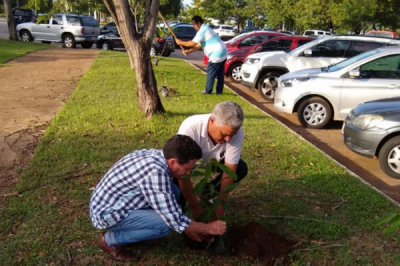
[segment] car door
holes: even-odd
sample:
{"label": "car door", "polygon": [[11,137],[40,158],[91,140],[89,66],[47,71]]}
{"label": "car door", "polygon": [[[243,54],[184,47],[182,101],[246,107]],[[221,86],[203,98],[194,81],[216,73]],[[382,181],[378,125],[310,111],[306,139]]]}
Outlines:
{"label": "car door", "polygon": [[[290,69],[290,71],[302,70],[302,69],[323,67],[343,61],[345,59],[345,54],[347,49],[350,44],[350,40],[344,40],[340,39],[338,40],[328,40],[318,43],[312,47],[306,50],[299,54],[294,63]],[[307,50],[311,51],[311,54],[306,54]]]}
{"label": "car door", "polygon": [[379,58],[359,66],[360,77],[356,78],[344,78],[342,85],[340,106],[339,115],[340,117],[345,118],[352,108],[359,103],[367,101],[400,96],[400,53]]}
{"label": "car door", "polygon": [[113,38],[112,36],[112,44],[114,49],[122,50],[125,49],[122,39],[118,33],[117,32]]}
{"label": "car door", "polygon": [[56,15],[55,17],[50,20],[51,25],[50,26],[50,34],[51,40],[56,41],[61,41],[61,36],[64,28],[64,24],[63,19],[61,15]]}
{"label": "car door", "polygon": [[37,23],[33,23],[32,26],[32,32],[31,32],[34,39],[41,40],[49,40],[50,38],[50,27],[49,20],[45,18],[41,17],[39,17]]}

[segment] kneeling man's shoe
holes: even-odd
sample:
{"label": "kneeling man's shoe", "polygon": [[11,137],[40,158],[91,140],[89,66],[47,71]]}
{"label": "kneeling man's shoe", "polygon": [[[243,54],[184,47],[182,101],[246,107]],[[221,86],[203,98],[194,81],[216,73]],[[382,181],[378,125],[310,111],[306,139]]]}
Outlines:
{"label": "kneeling man's shoe", "polygon": [[121,245],[117,245],[113,247],[110,247],[106,242],[103,235],[102,235],[98,241],[98,245],[112,257],[112,259],[119,261],[125,262],[132,261],[137,261],[137,259],[125,246]]}

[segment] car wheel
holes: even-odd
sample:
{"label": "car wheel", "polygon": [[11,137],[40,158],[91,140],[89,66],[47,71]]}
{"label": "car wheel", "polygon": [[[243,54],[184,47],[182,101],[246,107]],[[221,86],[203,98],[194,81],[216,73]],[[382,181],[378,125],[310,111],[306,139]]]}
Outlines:
{"label": "car wheel", "polygon": [[232,65],[229,70],[228,75],[232,81],[236,83],[240,83],[242,80],[242,75],[241,71],[242,63],[236,63]]}
{"label": "car wheel", "polygon": [[74,38],[73,35],[69,34],[65,34],[67,35],[64,35],[62,40],[63,42],[63,47],[68,48],[74,48],[76,47],[76,43]]}
{"label": "car wheel", "polygon": [[104,50],[112,50],[112,48],[109,42],[105,41],[104,43],[103,41],[102,48]]}
{"label": "car wheel", "polygon": [[279,77],[281,74],[277,72],[271,72],[264,74],[259,81],[258,84],[257,88],[261,97],[266,100],[273,100],[274,98],[274,90],[276,89],[277,85],[277,81]]}
{"label": "car wheel", "polygon": [[400,136],[395,136],[387,141],[382,147],[379,153],[379,160],[381,168],[388,176],[398,179],[400,179]]}
{"label": "car wheel", "polygon": [[33,41],[33,37],[32,36],[28,30],[24,30],[20,33],[21,39],[24,42],[29,42]]}
{"label": "car wheel", "polygon": [[153,46],[152,46],[150,50],[150,56],[154,56],[158,55],[157,52],[156,48]]}
{"label": "car wheel", "polygon": [[51,41],[41,41],[42,43],[47,44],[51,44]]}
{"label": "car wheel", "polygon": [[332,110],[329,104],[325,100],[320,97],[312,97],[302,101],[297,111],[297,115],[300,122],[303,126],[307,128],[320,129],[326,126],[330,122],[332,115]]}
{"label": "car wheel", "polygon": [[85,49],[89,49],[93,46],[93,42],[84,42],[80,44],[82,45],[81,46]]}

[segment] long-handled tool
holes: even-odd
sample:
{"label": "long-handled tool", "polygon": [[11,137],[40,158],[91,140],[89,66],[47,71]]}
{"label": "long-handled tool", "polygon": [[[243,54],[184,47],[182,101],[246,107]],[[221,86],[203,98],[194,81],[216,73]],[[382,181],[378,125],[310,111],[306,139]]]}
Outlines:
{"label": "long-handled tool", "polygon": [[[160,16],[164,23],[167,27],[168,29],[175,39],[178,39],[175,34],[170,27],[161,13],[162,12],[158,12],[159,16]],[[184,49],[180,44],[180,46],[182,50],[183,52],[184,50]]]}

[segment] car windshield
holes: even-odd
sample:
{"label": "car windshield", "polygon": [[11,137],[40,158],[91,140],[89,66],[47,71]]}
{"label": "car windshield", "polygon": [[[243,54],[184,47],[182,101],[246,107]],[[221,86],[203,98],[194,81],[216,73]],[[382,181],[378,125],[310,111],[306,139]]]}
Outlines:
{"label": "car windshield", "polygon": [[249,34],[250,33],[244,33],[242,34],[241,34],[229,40],[230,41],[224,42],[227,44],[228,43],[232,43],[245,36]]}
{"label": "car windshield", "polygon": [[222,26],[221,28],[225,30],[233,30],[233,27],[227,26]]}
{"label": "car windshield", "polygon": [[336,64],[329,67],[329,72],[332,72],[337,71],[344,68],[360,60],[362,60],[368,57],[376,54],[382,52],[378,49],[375,49],[358,55],[350,58],[346,60],[340,62]]}

